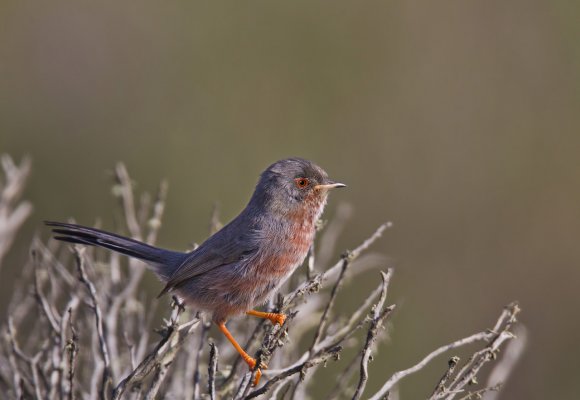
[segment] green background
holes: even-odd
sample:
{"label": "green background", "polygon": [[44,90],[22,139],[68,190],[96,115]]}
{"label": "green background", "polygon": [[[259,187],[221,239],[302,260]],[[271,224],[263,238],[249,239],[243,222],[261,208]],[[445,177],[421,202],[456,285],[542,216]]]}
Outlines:
{"label": "green background", "polygon": [[[277,159],[296,155],[315,160],[335,178],[348,184],[348,189],[333,193],[326,217],[331,217],[339,202],[350,202],[355,212],[340,243],[345,248],[357,243],[386,219],[395,224],[373,249],[389,256],[396,270],[389,298],[400,306],[394,318],[390,344],[384,345],[373,363],[367,394],[377,389],[389,372],[407,367],[439,345],[491,326],[503,305],[517,298],[523,309],[521,319],[529,330],[528,350],[505,389],[503,399],[576,398],[580,356],[578,348],[580,260],[580,5],[570,1],[265,1],[201,2],[59,1],[43,2],[4,0],[0,2],[0,152],[33,158],[33,173],[25,196],[36,206],[1,272],[0,310],[2,314],[34,231],[48,236],[40,220],[74,218],[89,225],[102,216],[105,228],[114,229],[115,203],[110,191],[111,171],[117,161],[125,161],[140,190],[154,190],[159,179],[167,178],[171,186],[160,244],[179,250],[205,238],[213,201],[220,202],[223,220],[231,219],[245,204],[262,169]],[[405,400],[428,395],[448,360],[441,356],[432,367],[402,383],[401,394]],[[352,296],[362,297],[378,280],[376,271],[357,279]]]}

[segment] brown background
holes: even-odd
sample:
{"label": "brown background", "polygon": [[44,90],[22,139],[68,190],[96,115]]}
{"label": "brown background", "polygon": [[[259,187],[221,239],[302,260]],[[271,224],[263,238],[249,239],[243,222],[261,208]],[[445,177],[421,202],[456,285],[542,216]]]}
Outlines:
{"label": "brown background", "polygon": [[[386,219],[396,224],[374,249],[393,258],[397,267],[390,298],[401,306],[393,320],[392,343],[384,346],[372,366],[369,393],[376,390],[388,372],[407,367],[436,346],[489,326],[505,303],[519,299],[529,334],[528,351],[506,388],[505,399],[577,397],[580,353],[578,349],[580,260],[580,73],[580,5],[570,1],[408,1],[118,2],[53,1],[44,3],[16,0],[0,1],[0,150],[16,157],[31,154],[35,166],[26,196],[36,207],[1,273],[0,313],[3,317],[12,284],[34,232],[47,233],[39,221],[72,217],[89,225],[100,215],[106,228],[113,228],[114,202],[110,194],[110,172],[117,160],[125,161],[141,189],[152,190],[162,177],[170,181],[168,208],[160,239],[162,245],[180,249],[205,238],[212,201],[219,200],[225,221],[243,208],[261,170],[274,160],[294,154],[315,160],[350,187],[332,196],[327,218],[341,201],[354,205],[354,217],[340,244],[351,247]],[[425,397],[447,361],[442,356],[433,367],[402,383],[401,394],[405,399]],[[376,272],[367,273],[354,287],[353,296],[361,296],[377,282]],[[152,281],[152,293],[160,288]]]}

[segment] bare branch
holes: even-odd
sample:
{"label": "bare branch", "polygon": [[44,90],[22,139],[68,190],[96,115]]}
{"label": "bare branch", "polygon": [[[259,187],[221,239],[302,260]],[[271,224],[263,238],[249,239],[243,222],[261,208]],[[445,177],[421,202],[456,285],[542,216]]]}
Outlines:
{"label": "bare branch", "polygon": [[[153,370],[167,369],[177,354],[177,351],[187,336],[196,328],[201,319],[195,319],[187,323],[179,324],[178,319],[183,310],[183,305],[174,298],[172,315],[165,328],[162,334],[162,338],[156,346],[132,372],[117,385],[113,392],[112,400],[121,398],[121,397],[128,387],[141,383]],[[158,391],[158,386],[150,388],[150,392],[154,394]],[[156,375],[157,380],[161,379],[165,376],[165,372],[161,375]]]}
{"label": "bare branch", "polygon": [[519,324],[514,330],[515,335],[518,340],[513,340],[509,341],[501,359],[492,370],[486,383],[486,387],[497,387],[497,390],[488,391],[484,396],[485,400],[494,400],[498,398],[501,388],[511,375],[515,367],[521,358],[528,342],[527,336],[528,336],[526,328]]}
{"label": "bare branch", "polygon": [[[483,331],[440,347],[429,354],[417,364],[405,370],[397,372],[383,385],[381,389],[370,398],[372,400],[377,400],[381,399],[403,378],[422,369],[432,360],[439,355],[456,348],[482,341],[491,343],[483,350],[484,354],[495,351],[503,341],[513,336],[507,331],[503,331],[499,333],[494,331],[500,329],[503,325],[507,330],[515,320],[515,316],[519,311],[518,305],[514,303],[506,307],[500,316],[494,327],[494,330],[489,330]],[[473,362],[469,368],[462,370],[447,391],[449,394],[449,399],[453,398],[455,393],[468,383],[474,372],[478,372],[484,362],[480,357],[475,357]]]}
{"label": "bare branch", "polygon": [[325,329],[328,322],[328,315],[329,311],[332,307],[336,298],[340,285],[345,274],[347,268],[349,264],[348,255],[344,255],[342,258],[342,267],[339,276],[332,289],[330,297],[322,314],[321,318],[314,336],[312,345],[309,352],[312,354],[314,348],[317,344],[319,340],[320,336]]}
{"label": "bare branch", "polygon": [[114,189],[114,193],[118,195],[122,203],[122,206],[126,220],[126,224],[132,237],[139,240],[142,240],[142,230],[138,223],[137,213],[135,205],[133,190],[133,183],[124,164],[122,163],[118,163],[115,168],[115,177],[118,184]]}
{"label": "bare branch", "polygon": [[15,164],[10,156],[3,154],[0,158],[4,174],[4,181],[0,180],[0,269],[4,257],[10,248],[16,236],[18,230],[32,211],[32,205],[26,201],[19,201],[31,169],[31,162],[29,158],[24,158],[19,165]]}
{"label": "bare branch", "polygon": [[338,346],[329,350],[314,357],[298,366],[284,370],[284,371],[268,380],[268,382],[261,388],[250,393],[245,399],[251,399],[268,392],[277,381],[282,381],[298,373],[303,377],[308,369],[320,364],[325,363],[328,359],[333,357],[337,359],[342,347]]}
{"label": "bare branch", "polygon": [[210,344],[210,359],[208,367],[208,389],[209,395],[211,400],[216,400],[216,394],[215,381],[218,363],[218,358],[219,356],[218,349],[213,340]]}
{"label": "bare branch", "polygon": [[433,400],[438,398],[445,393],[446,389],[445,386],[452,376],[460,360],[460,358],[456,356],[452,356],[448,362],[448,368],[440,380],[431,396],[428,400]]}
{"label": "bare branch", "polygon": [[101,384],[101,396],[103,399],[107,398],[107,394],[112,383],[113,379],[109,354],[103,326],[103,320],[101,308],[98,301],[96,288],[92,281],[87,277],[85,269],[85,263],[83,255],[84,251],[84,248],[75,245],[73,247],[80,281],[85,285],[89,293],[92,302],[91,307],[95,317],[95,322],[101,355],[104,365],[103,374]]}
{"label": "bare branch", "polygon": [[384,320],[391,312],[394,308],[394,306],[387,307],[383,311],[383,306],[386,301],[388,286],[393,273],[393,269],[389,269],[387,273],[381,272],[383,283],[381,290],[381,295],[377,304],[373,307],[372,318],[368,332],[366,342],[362,351],[361,365],[359,382],[352,400],[357,400],[361,397],[366,385],[368,378],[368,366],[371,356],[372,349],[378,334],[379,330],[382,326]]}
{"label": "bare branch", "polygon": [[[68,379],[68,394],[67,398],[70,400],[74,400],[74,385],[75,371],[77,360],[77,355],[79,350],[79,346],[78,344],[79,340],[78,335],[73,322],[72,313],[74,308],[76,308],[76,304],[68,307],[68,321],[71,337],[67,343],[66,348],[69,355],[68,364],[69,362]],[[78,305],[78,299],[77,302]]]}

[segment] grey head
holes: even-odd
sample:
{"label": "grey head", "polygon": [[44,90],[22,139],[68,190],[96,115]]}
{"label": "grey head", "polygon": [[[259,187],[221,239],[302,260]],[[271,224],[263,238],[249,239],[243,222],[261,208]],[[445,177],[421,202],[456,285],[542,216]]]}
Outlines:
{"label": "grey head", "polygon": [[307,204],[324,206],[329,190],[347,186],[330,179],[327,174],[321,167],[310,161],[300,158],[288,158],[276,162],[269,166],[261,175],[250,203],[260,202],[262,206],[269,207],[272,211],[289,212]]}

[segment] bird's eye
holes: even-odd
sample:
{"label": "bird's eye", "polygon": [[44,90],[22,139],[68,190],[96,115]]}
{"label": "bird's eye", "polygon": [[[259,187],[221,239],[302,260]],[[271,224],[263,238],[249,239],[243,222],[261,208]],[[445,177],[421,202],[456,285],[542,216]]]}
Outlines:
{"label": "bird's eye", "polygon": [[309,180],[306,178],[300,177],[302,178],[297,178],[294,180],[297,187],[301,189],[307,187],[309,183]]}

